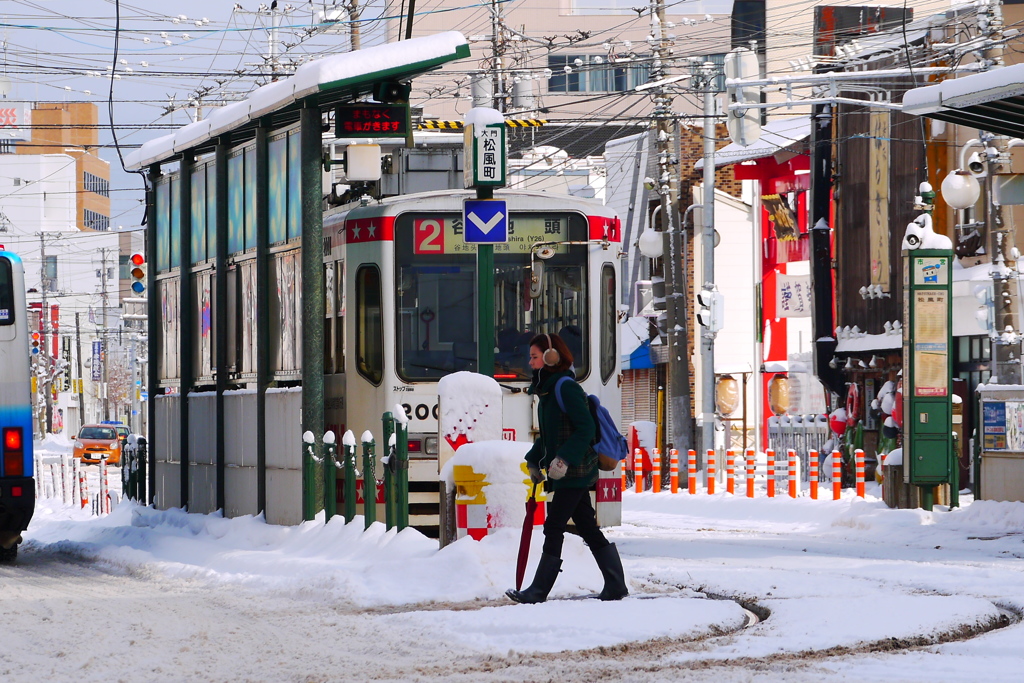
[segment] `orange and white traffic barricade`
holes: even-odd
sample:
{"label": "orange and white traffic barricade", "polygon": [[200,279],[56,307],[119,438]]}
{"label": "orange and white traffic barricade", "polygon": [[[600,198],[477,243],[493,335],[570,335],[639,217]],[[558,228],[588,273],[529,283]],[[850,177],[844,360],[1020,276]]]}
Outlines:
{"label": "orange and white traffic barricade", "polygon": [[842,482],[842,460],[840,451],[834,450],[832,453],[832,476],[833,494],[834,500],[840,500],[841,496]]}
{"label": "orange and white traffic barricade", "polygon": [[789,497],[794,498],[798,497],[798,457],[795,449],[788,449],[788,489]]}
{"label": "orange and white traffic barricade", "polygon": [[697,478],[697,462],[695,450],[689,449],[687,455],[687,476],[688,494],[696,494]]}
{"label": "orange and white traffic barricade", "polygon": [[637,493],[643,492],[643,452],[641,448],[637,448],[634,452],[634,467],[635,491]]}
{"label": "orange and white traffic barricade", "polygon": [[819,471],[819,455],[817,451],[813,449],[809,451],[809,486],[810,496],[812,500],[818,500]]}
{"label": "orange and white traffic barricade", "polygon": [[670,490],[672,494],[678,493],[679,485],[679,473],[678,450],[673,448],[674,449],[670,449]]}
{"label": "orange and white traffic barricade", "polygon": [[766,453],[767,459],[767,479],[766,481],[767,497],[771,498],[775,497],[775,454],[773,449],[767,449]]}
{"label": "orange and white traffic barricade", "polygon": [[661,492],[661,453],[660,448],[655,447],[653,450],[652,471],[652,492]]}
{"label": "orange and white traffic barricade", "polygon": [[855,453],[856,483],[856,495],[861,498],[865,497],[865,455],[863,450],[857,449]]}
{"label": "orange and white traffic barricade", "polygon": [[730,494],[735,494],[735,452],[729,448],[726,453],[726,491]]}
{"label": "orange and white traffic barricade", "polygon": [[756,457],[755,449],[748,449],[746,452],[745,464],[746,478],[746,494],[748,498],[755,498]]}
{"label": "orange and white traffic barricade", "polygon": [[706,484],[707,492],[710,495],[715,494],[716,469],[716,453],[713,449],[709,449],[706,454],[707,458],[706,462],[707,478]]}
{"label": "orange and white traffic barricade", "polygon": [[84,470],[79,470],[79,487],[80,505],[83,509],[87,507],[89,503],[89,498],[86,474]]}

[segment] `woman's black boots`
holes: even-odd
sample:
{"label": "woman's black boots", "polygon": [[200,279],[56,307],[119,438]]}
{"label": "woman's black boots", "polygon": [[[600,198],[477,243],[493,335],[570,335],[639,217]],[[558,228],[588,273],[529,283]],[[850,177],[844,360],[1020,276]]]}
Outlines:
{"label": "woman's black boots", "polygon": [[604,578],[604,587],[599,595],[599,599],[607,601],[620,600],[629,594],[625,581],[624,573],[619,555],[615,544],[609,544],[592,552]]}
{"label": "woman's black boots", "polygon": [[527,604],[541,603],[545,601],[559,573],[562,562],[560,558],[552,555],[542,553],[535,576],[531,585],[527,588],[521,591],[509,588],[504,594],[515,602]]}

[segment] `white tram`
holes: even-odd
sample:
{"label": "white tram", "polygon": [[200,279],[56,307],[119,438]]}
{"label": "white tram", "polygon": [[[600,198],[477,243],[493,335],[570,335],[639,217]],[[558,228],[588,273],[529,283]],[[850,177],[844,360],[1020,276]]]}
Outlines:
{"label": "white tram", "polygon": [[537,432],[531,397],[522,392],[530,383],[528,341],[538,333],[560,333],[574,354],[576,374],[587,393],[596,394],[617,420],[620,416],[619,361],[617,333],[620,222],[612,210],[598,202],[569,196],[523,191],[499,191],[498,197],[508,202],[509,243],[495,245],[495,323],[493,368],[477,368],[476,253],[462,238],[462,205],[472,192],[451,190],[400,196],[331,210],[324,216],[326,298],[325,355],[325,424],[338,435],[350,428],[356,433],[379,424],[381,414],[401,404],[410,420],[410,523],[423,529],[438,525],[437,380],[454,371],[481,371],[492,376],[504,387],[503,432],[507,440],[532,441]]}

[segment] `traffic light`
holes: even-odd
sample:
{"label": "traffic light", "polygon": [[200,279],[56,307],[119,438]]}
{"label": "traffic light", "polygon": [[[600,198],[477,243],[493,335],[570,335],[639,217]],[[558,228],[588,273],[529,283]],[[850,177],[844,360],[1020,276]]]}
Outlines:
{"label": "traffic light", "polygon": [[139,295],[144,294],[146,287],[145,278],[146,280],[145,258],[143,254],[139,253],[135,253],[130,257],[131,265],[130,273],[133,281],[131,285],[132,291]]}
{"label": "traffic light", "polygon": [[34,331],[30,333],[30,352],[33,356],[41,353],[41,346],[42,336],[39,331]]}
{"label": "traffic light", "polygon": [[724,298],[721,293],[716,290],[704,289],[697,294],[697,300],[699,307],[696,316],[699,323],[711,332],[717,332],[723,327],[724,321]]}

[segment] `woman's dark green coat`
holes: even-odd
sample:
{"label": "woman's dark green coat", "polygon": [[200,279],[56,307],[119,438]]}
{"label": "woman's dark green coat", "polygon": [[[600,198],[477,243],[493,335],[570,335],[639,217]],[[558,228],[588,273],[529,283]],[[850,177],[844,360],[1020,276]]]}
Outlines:
{"label": "woman's dark green coat", "polygon": [[[552,372],[541,370],[537,380],[527,391],[539,396],[538,415],[540,434],[525,458],[528,463],[546,469],[549,462],[557,456],[566,461],[570,468],[582,466],[592,450],[591,444],[596,434],[596,427],[589,409],[589,403],[583,388],[576,383],[572,371]],[[594,464],[578,477],[566,477],[560,480],[548,480],[550,489],[555,490],[565,488],[587,488],[595,483],[598,477],[597,459],[591,455],[589,459]],[[565,408],[564,414],[553,392],[558,381],[561,377],[569,377],[571,381],[563,382],[559,389]]]}

